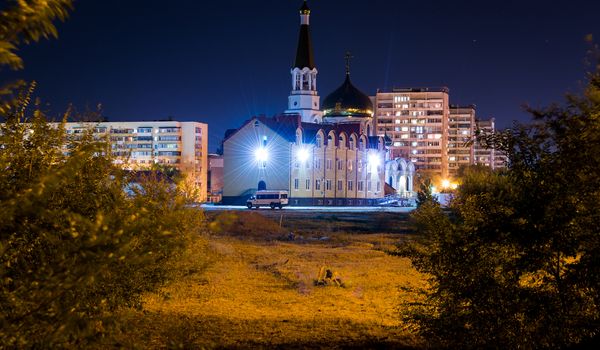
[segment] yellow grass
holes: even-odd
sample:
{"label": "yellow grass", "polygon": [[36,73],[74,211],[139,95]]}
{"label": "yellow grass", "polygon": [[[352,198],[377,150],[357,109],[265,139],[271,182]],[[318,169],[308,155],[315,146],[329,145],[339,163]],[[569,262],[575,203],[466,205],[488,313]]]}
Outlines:
{"label": "yellow grass", "polygon": [[[153,294],[146,296],[145,312],[129,312],[126,316],[137,329],[135,334],[126,336],[129,340],[150,347],[179,347],[188,348],[237,347],[368,347],[382,344],[392,347],[410,347],[419,345],[417,337],[408,333],[399,320],[397,305],[411,298],[398,287],[423,286],[423,279],[411,266],[407,259],[390,256],[381,250],[399,240],[397,235],[372,234],[364,235],[334,234],[329,242],[312,241],[292,242],[249,239],[237,236],[223,235],[211,237],[209,243],[210,264],[207,269],[190,275],[167,286],[161,294]],[[330,286],[313,286],[322,265],[329,268],[342,278],[346,288]]]}

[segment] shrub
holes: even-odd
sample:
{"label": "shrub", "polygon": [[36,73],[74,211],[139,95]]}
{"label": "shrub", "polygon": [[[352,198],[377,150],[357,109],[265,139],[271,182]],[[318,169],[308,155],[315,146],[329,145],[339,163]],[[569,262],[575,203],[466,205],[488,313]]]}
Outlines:
{"label": "shrub", "polygon": [[403,248],[418,270],[430,276],[430,288],[423,291],[422,303],[408,306],[405,316],[433,346],[455,348],[562,348],[588,341],[600,333],[600,243],[598,232],[600,224],[600,79],[600,71],[590,75],[589,83],[582,96],[569,96],[565,107],[554,106],[540,111],[531,110],[535,120],[529,125],[519,125],[500,133],[480,136],[480,141],[506,153],[509,159],[509,169],[502,174],[474,169],[468,170],[447,215],[431,200],[421,205],[413,215],[421,237]]}
{"label": "shrub", "polygon": [[169,264],[203,229],[203,217],[197,210],[186,208],[184,199],[168,185],[158,179],[148,178],[141,180],[142,190],[129,197],[124,190],[130,177],[113,164],[109,143],[94,139],[90,132],[81,139],[68,139],[62,127],[46,123],[41,112],[35,111],[31,121],[18,114],[8,115],[0,130],[0,233],[0,343],[8,347],[70,347],[108,341],[111,327],[116,323],[112,312],[122,307],[142,307],[141,294],[156,289],[170,277]]}

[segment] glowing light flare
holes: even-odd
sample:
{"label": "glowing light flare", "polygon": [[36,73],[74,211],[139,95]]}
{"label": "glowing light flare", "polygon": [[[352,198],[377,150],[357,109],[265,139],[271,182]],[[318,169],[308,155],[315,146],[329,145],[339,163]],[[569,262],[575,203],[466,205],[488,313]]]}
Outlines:
{"label": "glowing light flare", "polygon": [[266,162],[268,159],[268,151],[263,147],[259,147],[255,152],[255,157],[257,161],[262,162]]}
{"label": "glowing light flare", "polygon": [[380,159],[378,155],[376,154],[369,154],[368,159],[368,163],[372,172],[374,172],[380,164]]}
{"label": "glowing light flare", "polygon": [[445,179],[441,181],[441,188],[444,190],[450,189],[451,190],[456,190],[458,187],[458,183],[450,181],[451,180]]}
{"label": "glowing light flare", "polygon": [[300,162],[306,162],[309,158],[309,151],[305,148],[299,148],[297,152],[297,157]]}

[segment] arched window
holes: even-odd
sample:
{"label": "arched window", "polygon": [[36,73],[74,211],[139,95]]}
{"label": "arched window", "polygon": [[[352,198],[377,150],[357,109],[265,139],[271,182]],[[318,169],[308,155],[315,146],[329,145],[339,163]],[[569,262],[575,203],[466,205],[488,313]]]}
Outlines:
{"label": "arched window", "polygon": [[261,181],[263,180],[259,181],[258,185],[257,187],[258,191],[262,191],[266,190],[266,185],[265,181]]}

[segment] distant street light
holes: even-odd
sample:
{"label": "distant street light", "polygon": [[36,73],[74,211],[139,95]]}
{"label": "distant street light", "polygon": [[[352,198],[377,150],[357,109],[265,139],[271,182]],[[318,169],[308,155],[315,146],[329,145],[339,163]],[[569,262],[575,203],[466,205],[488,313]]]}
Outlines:
{"label": "distant street light", "polygon": [[443,189],[446,189],[450,187],[451,186],[451,182],[447,179],[443,179],[445,180],[442,180],[442,184],[441,184]]}

